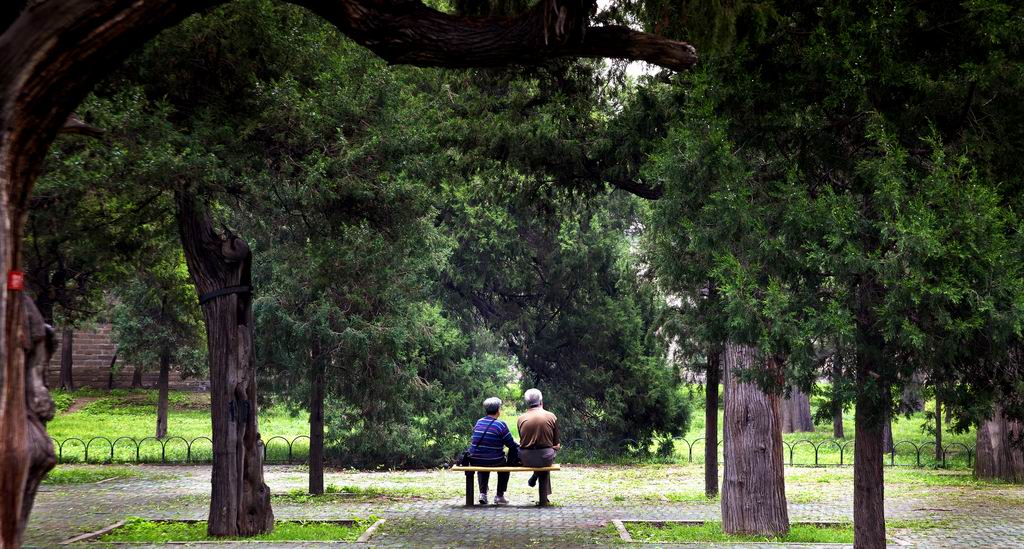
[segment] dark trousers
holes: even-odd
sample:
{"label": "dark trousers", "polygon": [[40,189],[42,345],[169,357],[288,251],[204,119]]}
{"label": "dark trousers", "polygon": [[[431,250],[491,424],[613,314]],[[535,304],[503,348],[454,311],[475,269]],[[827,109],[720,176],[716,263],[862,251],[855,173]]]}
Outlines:
{"label": "dark trousers", "polygon": [[[503,496],[507,489],[510,473],[506,472],[497,472],[498,482],[496,496]],[[501,458],[500,461],[494,460],[478,460],[470,457],[471,465],[494,467],[506,466],[505,458]],[[478,487],[481,493],[487,493],[488,489],[490,474],[489,472],[477,472]]]}
{"label": "dark trousers", "polygon": [[[526,449],[520,448],[519,455],[523,465],[529,467],[546,467],[553,464],[557,453],[553,448],[535,449]],[[534,473],[533,477],[537,477],[543,484],[545,495],[551,495],[550,473],[546,472],[542,473]]]}

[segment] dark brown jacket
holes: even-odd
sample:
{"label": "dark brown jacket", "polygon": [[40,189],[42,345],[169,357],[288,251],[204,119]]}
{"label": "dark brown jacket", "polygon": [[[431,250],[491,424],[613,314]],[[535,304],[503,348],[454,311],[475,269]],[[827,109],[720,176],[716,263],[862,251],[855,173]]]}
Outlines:
{"label": "dark brown jacket", "polygon": [[517,422],[520,438],[520,445],[522,449],[560,448],[559,430],[556,416],[539,406],[530,409],[519,417]]}

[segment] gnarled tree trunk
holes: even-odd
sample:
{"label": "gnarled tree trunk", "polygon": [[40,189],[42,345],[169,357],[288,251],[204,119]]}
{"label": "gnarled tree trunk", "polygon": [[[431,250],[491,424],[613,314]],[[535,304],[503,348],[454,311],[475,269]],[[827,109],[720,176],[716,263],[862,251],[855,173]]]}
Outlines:
{"label": "gnarled tree trunk", "polygon": [[721,366],[720,354],[716,349],[709,352],[705,385],[706,400],[705,405],[705,495],[710,499],[718,496],[718,413],[719,389]]}
{"label": "gnarled tree trunk", "polygon": [[263,445],[257,429],[257,403],[255,371],[252,348],[253,326],[251,303],[251,253],[247,244],[234,234],[216,234],[208,210],[197,205],[192,197],[178,192],[176,196],[179,229],[187,263],[201,301],[207,331],[213,432],[212,494],[207,532],[213,536],[250,536],[272,531],[273,523],[269,489],[263,479]]}
{"label": "gnarled tree trunk", "polygon": [[736,370],[742,368],[753,368],[758,358],[754,348],[727,343],[722,358],[725,389],[725,407],[723,437],[725,466],[721,502],[723,530],[728,533],[779,535],[787,533],[789,529],[787,504],[785,496],[783,450],[778,395],[766,393],[753,384],[737,381]]}
{"label": "gnarled tree trunk", "polygon": [[974,471],[977,478],[988,480],[1001,480],[1014,483],[1024,483],[1024,450],[1012,444],[1014,440],[1020,440],[1024,433],[1024,426],[1021,422],[1008,420],[1003,413],[1002,407],[997,405],[991,418],[981,424],[976,435],[976,455]]}
{"label": "gnarled tree trunk", "polygon": [[157,411],[156,438],[161,439],[167,435],[168,423],[169,385],[169,374],[171,358],[170,349],[163,349],[160,354],[160,366],[158,388],[159,386],[159,393]]}
{"label": "gnarled tree trunk", "polygon": [[[20,317],[17,345],[8,348],[9,358],[20,366],[19,370],[0,370],[0,413],[4,420],[0,424],[0,486],[5,496],[0,501],[0,547],[7,549],[20,548],[22,539],[40,482],[57,461],[52,442],[45,429],[45,423],[54,418],[55,406],[45,385],[45,369],[54,349],[53,331],[43,321],[32,300],[23,295],[12,293],[7,310]],[[18,301],[19,307],[12,307],[13,303]]]}
{"label": "gnarled tree trunk", "polygon": [[73,364],[73,340],[74,330],[66,326],[62,331],[61,354],[60,377],[60,389],[69,391],[74,389],[72,370]]}
{"label": "gnarled tree trunk", "polygon": [[805,432],[814,432],[814,426],[811,414],[810,403],[808,395],[797,388],[792,387],[790,396],[784,399],[781,405],[782,413],[782,433]]}

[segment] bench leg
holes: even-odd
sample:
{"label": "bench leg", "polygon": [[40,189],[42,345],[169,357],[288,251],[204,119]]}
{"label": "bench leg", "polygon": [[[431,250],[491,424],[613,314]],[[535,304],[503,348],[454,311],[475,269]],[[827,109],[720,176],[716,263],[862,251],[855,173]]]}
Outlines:
{"label": "bench leg", "polygon": [[466,506],[474,506],[474,472],[470,471],[465,473],[466,477]]}
{"label": "bench leg", "polygon": [[544,506],[549,504],[548,495],[550,491],[550,472],[538,472],[538,479],[539,495],[538,504],[540,506]]}

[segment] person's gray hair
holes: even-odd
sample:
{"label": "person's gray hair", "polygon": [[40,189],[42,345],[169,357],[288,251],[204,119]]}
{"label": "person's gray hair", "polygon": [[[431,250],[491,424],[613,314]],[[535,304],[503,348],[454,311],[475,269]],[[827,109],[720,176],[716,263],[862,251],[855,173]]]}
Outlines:
{"label": "person's gray hair", "polygon": [[535,388],[532,388],[527,390],[524,394],[524,400],[528,408],[533,408],[539,406],[543,404],[543,397],[541,391]]}
{"label": "person's gray hair", "polygon": [[500,410],[502,403],[501,399],[497,397],[490,397],[485,400],[483,404],[484,406],[485,412],[489,415],[496,413]]}

